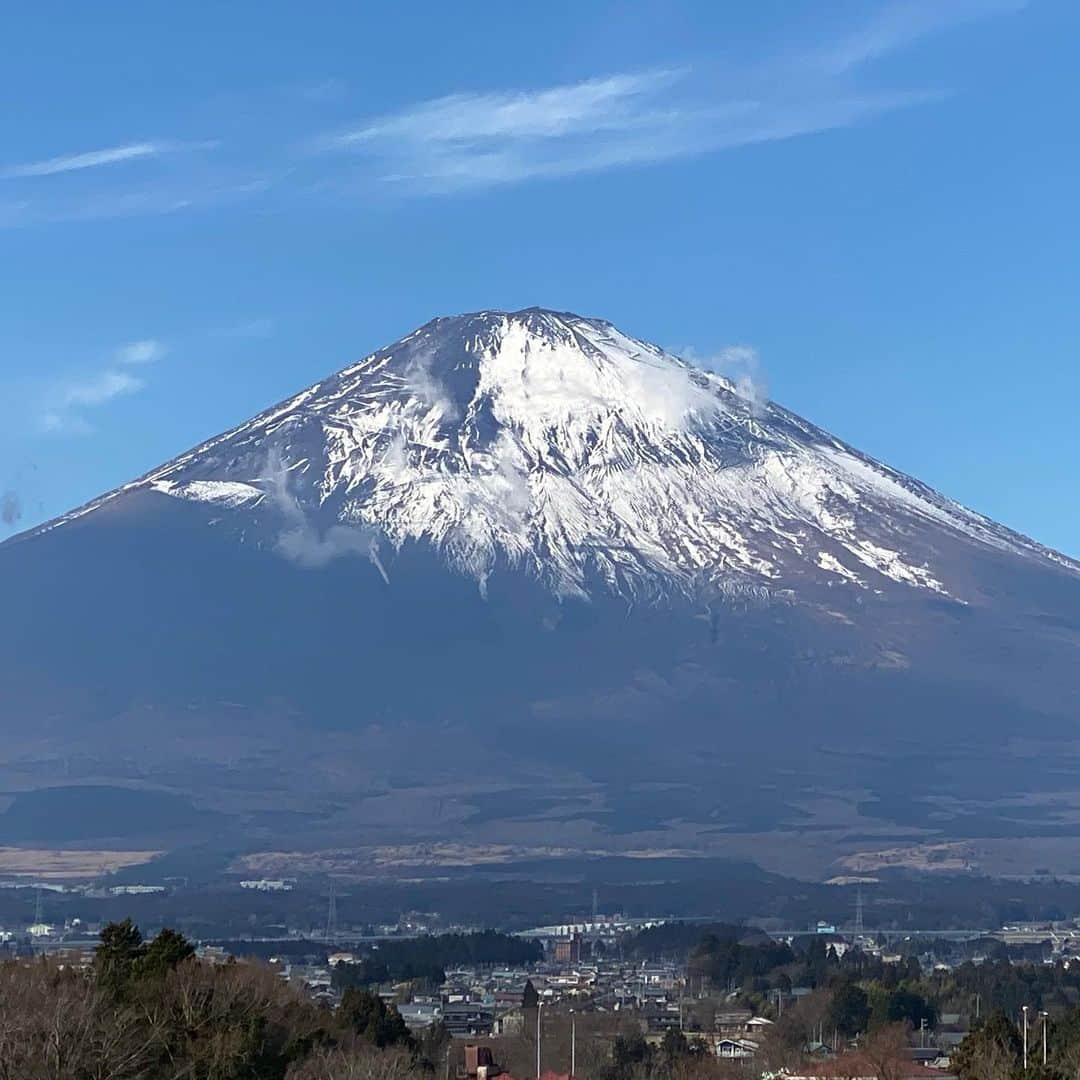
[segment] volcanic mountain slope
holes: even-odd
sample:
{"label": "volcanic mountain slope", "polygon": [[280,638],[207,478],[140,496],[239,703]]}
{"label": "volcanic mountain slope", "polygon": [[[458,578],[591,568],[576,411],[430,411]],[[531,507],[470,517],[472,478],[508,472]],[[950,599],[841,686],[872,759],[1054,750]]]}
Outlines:
{"label": "volcanic mountain slope", "polygon": [[[848,583],[872,591],[895,581],[950,596],[934,546],[941,531],[993,549],[1078,570],[1078,565],[953,503],[914,481],[871,460],[776,405],[743,400],[727,378],[700,371],[599,321],[535,310],[514,314],[490,313],[438,320],[56,524],[94,511],[113,499],[146,490],[227,508],[277,513],[280,552],[312,566],[350,550],[375,552],[381,536],[395,549],[412,540],[430,544],[456,569],[483,584],[500,560],[527,572],[557,595],[587,597],[597,588],[631,599],[679,591],[698,596],[703,586],[795,587],[800,582]],[[352,537],[333,528],[359,529]]]}
{"label": "volcanic mountain slope", "polygon": [[[18,791],[58,784],[100,792],[135,786],[195,801],[170,821],[176,836],[198,836],[210,815],[257,843],[268,832],[338,842],[453,836],[576,844],[719,843],[728,835],[785,827],[866,833],[869,821],[957,835],[1072,829],[1071,782],[1058,771],[1074,752],[1080,630],[1080,566],[863,455],[791,413],[596,320],[535,309],[441,318],[128,485],[0,547],[0,572],[9,601],[0,657],[9,789]],[[1035,753],[1039,739],[1053,742],[1052,765]]]}

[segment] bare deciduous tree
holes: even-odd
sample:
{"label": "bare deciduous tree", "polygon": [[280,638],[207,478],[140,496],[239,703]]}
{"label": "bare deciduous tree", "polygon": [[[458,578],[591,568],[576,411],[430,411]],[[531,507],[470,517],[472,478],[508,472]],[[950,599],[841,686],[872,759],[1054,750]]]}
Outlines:
{"label": "bare deciduous tree", "polygon": [[301,1063],[291,1066],[287,1074],[287,1080],[411,1080],[415,1078],[429,1078],[430,1074],[417,1065],[411,1055],[400,1049],[380,1051],[365,1047],[355,1047],[349,1050],[339,1048],[318,1050]]}

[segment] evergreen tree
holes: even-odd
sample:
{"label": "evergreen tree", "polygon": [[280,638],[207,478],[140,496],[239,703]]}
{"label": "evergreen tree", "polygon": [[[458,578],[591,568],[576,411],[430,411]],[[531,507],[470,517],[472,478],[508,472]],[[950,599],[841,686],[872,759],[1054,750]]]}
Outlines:
{"label": "evergreen tree", "polygon": [[99,945],[95,948],[94,968],[101,982],[116,990],[122,989],[132,978],[145,952],[142,933],[129,917],[122,921],[108,923],[101,931]]}
{"label": "evergreen tree", "polygon": [[175,967],[180,963],[194,955],[194,947],[182,934],[169,928],[164,928],[158,934],[144,949],[137,965],[138,974],[161,975]]}
{"label": "evergreen tree", "polygon": [[867,994],[857,983],[848,981],[838,986],[833,995],[826,1018],[826,1025],[844,1035],[850,1037],[866,1030],[870,1016],[870,1008]]}
{"label": "evergreen tree", "polygon": [[982,1025],[971,1032],[951,1056],[951,1064],[961,1080],[987,1080],[995,1076],[1008,1076],[1021,1070],[1022,1064],[1022,1038],[1016,1026],[1000,1010],[996,1010]]}
{"label": "evergreen tree", "polygon": [[394,1046],[413,1047],[413,1040],[403,1019],[395,1007],[386,1005],[380,996],[358,988],[349,988],[344,993],[340,1007],[341,1019],[364,1040],[379,1048]]}

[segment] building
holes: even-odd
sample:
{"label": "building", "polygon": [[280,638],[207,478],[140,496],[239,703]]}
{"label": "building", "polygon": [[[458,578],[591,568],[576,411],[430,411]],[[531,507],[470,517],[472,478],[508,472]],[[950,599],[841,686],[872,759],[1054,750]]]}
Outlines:
{"label": "building", "polygon": [[749,1060],[755,1056],[759,1048],[759,1043],[749,1039],[725,1036],[716,1040],[714,1044],[714,1051],[717,1057],[723,1060]]}
{"label": "building", "polygon": [[747,1025],[755,1018],[751,1009],[735,1009],[715,1013],[714,1030],[721,1033],[744,1033],[748,1030]]}
{"label": "building", "polygon": [[494,1013],[492,1008],[481,1003],[469,1001],[453,1001],[442,1004],[442,1020],[451,1034],[456,1036],[479,1035],[491,1034],[494,1024]]}
{"label": "building", "polygon": [[552,957],[555,963],[568,964],[577,964],[583,959],[584,945],[581,933],[574,932],[569,937],[561,939],[555,941],[552,950]]}
{"label": "building", "polygon": [[493,1034],[498,1036],[519,1035],[525,1031],[526,1025],[526,1017],[524,1009],[520,1007],[514,1007],[498,1013],[495,1017],[493,1025]]}
{"label": "building", "polygon": [[405,1004],[398,1005],[397,1009],[410,1031],[414,1033],[425,1030],[430,1027],[442,1017],[442,1004],[427,1002],[413,1002]]}

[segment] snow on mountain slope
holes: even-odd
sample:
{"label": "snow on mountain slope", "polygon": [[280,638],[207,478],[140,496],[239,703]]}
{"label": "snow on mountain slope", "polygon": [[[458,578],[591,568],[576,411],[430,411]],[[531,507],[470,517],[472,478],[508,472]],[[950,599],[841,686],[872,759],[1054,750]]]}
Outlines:
{"label": "snow on mountain slope", "polygon": [[[768,830],[807,830],[784,850],[821,842],[847,854],[878,828],[956,837],[1073,835],[1080,807],[1067,784],[1080,765],[1076,728],[1080,567],[872,460],[777,405],[746,400],[728,379],[699,370],[600,321],[530,309],[442,318],[68,516],[0,545],[6,616],[0,623],[0,719],[9,750],[0,766],[4,791],[47,791],[77,785],[109,802],[111,786],[171,791],[219,814],[144,846],[213,841],[234,850],[291,850],[446,838],[604,848],[695,845],[721,852],[740,833],[754,852]],[[109,813],[93,826],[48,794],[57,809],[34,816],[52,843],[112,837]]]}
{"label": "snow on mountain slope", "polygon": [[1079,566],[863,455],[779,406],[744,400],[730,380],[692,366],[597,319],[530,308],[516,313],[488,312],[439,319],[57,523],[94,511],[119,494],[147,488],[172,496],[255,513],[264,541],[306,566],[347,554],[368,555],[386,577],[379,551],[417,541],[433,544],[454,568],[476,579],[481,588],[499,565],[520,566],[559,596],[587,596],[599,586],[629,599],[746,588],[797,592],[806,581],[874,592],[897,584],[965,601],[969,598],[939,556],[940,537],[1079,571]]}

